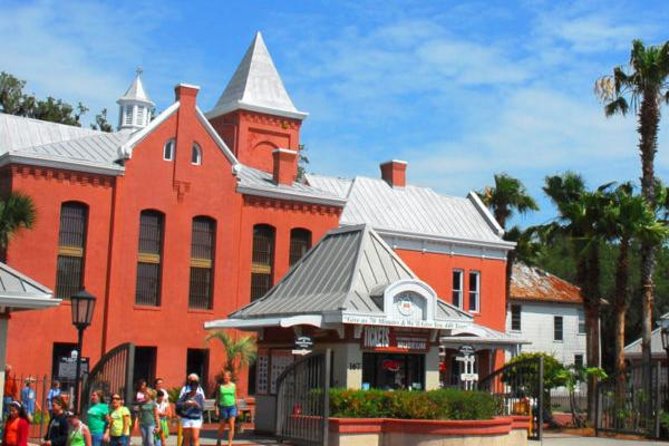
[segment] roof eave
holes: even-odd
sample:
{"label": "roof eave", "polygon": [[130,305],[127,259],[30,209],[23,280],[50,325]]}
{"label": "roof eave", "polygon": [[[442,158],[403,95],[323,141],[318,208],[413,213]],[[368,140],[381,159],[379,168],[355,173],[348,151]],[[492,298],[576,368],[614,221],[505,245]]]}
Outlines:
{"label": "roof eave", "polygon": [[109,165],[104,165],[81,160],[67,160],[33,154],[18,154],[15,152],[9,152],[0,156],[0,167],[12,164],[22,164],[81,172],[104,175],[119,176],[124,174],[124,167],[119,165],[118,167]]}
{"label": "roof eave", "polygon": [[471,246],[495,248],[509,251],[515,248],[516,244],[515,242],[504,241],[494,242],[459,238],[455,237],[441,236],[416,232],[379,228],[375,227],[374,230],[378,233],[383,235],[403,237],[412,239],[429,240],[445,243],[450,243],[462,245]]}
{"label": "roof eave", "polygon": [[31,310],[46,309],[58,306],[63,301],[60,299],[56,299],[48,295],[24,295],[20,296],[8,295],[0,295],[0,308],[4,308],[13,311]]}
{"label": "roof eave", "polygon": [[242,101],[235,101],[217,107],[203,114],[209,119],[212,119],[221,115],[237,110],[243,110],[274,115],[303,121],[308,117],[308,113],[295,110],[295,111],[279,109],[260,105],[246,103]]}
{"label": "roof eave", "polygon": [[334,198],[316,197],[304,194],[298,192],[281,190],[271,191],[265,189],[255,188],[251,186],[246,186],[237,184],[237,192],[243,194],[267,198],[302,202],[342,208],[346,205],[346,200]]}

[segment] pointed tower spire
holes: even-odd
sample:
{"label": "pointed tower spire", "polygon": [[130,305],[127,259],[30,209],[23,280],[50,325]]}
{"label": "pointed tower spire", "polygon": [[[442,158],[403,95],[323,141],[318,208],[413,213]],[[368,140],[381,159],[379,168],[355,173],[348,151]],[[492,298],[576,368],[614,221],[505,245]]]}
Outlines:
{"label": "pointed tower spire", "polygon": [[117,104],[119,104],[119,123],[118,130],[129,129],[139,129],[147,126],[149,122],[151,111],[155,105],[148,96],[144,88],[141,78],[143,71],[139,66],[136,71],[136,76],[124,95],[117,100]]}
{"label": "pointed tower spire", "polygon": [[297,110],[287,92],[265,44],[261,33],[257,32],[253,41],[213,110],[207,113],[207,117],[210,119],[235,110],[241,109],[301,120],[306,118],[308,114]]}

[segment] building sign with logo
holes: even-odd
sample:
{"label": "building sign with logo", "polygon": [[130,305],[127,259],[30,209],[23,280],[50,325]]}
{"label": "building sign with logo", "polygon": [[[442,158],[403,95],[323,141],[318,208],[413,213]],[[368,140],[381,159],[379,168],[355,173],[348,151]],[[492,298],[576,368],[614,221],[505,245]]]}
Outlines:
{"label": "building sign with logo", "polygon": [[394,352],[427,352],[429,348],[429,343],[428,334],[418,332],[403,330],[396,327],[378,326],[365,326],[362,335],[362,348],[366,350]]}

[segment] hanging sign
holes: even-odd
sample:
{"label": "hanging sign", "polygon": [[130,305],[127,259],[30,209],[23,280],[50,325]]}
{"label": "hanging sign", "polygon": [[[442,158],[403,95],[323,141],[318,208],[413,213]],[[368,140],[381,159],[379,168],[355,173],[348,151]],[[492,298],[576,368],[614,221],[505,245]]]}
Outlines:
{"label": "hanging sign", "polygon": [[314,343],[311,337],[302,335],[304,336],[298,336],[295,341],[295,349],[291,351],[293,355],[306,355],[312,352],[311,348],[313,347]]}
{"label": "hanging sign", "polygon": [[428,337],[428,333],[419,333],[408,331],[403,331],[394,327],[380,326],[365,326],[362,338],[362,348],[367,350],[397,352],[426,352],[429,348]]}

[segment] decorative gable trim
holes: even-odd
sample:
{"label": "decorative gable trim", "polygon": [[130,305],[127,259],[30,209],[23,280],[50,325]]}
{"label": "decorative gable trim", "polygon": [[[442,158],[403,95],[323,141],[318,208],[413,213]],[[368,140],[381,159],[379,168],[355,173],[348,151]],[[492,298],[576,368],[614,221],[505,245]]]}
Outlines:
{"label": "decorative gable trim", "polygon": [[123,145],[119,147],[118,153],[119,159],[131,159],[133,150],[136,146],[138,144],[142,141],[152,132],[180,108],[180,102],[178,101],[174,103],[155,118],[147,126],[133,134],[131,138]]}
{"label": "decorative gable trim", "polygon": [[214,140],[219,148],[230,162],[233,166],[233,173],[235,170],[234,166],[239,165],[239,162],[223,140],[213,127],[203,112],[196,105],[196,115],[199,121],[213,140]]}

